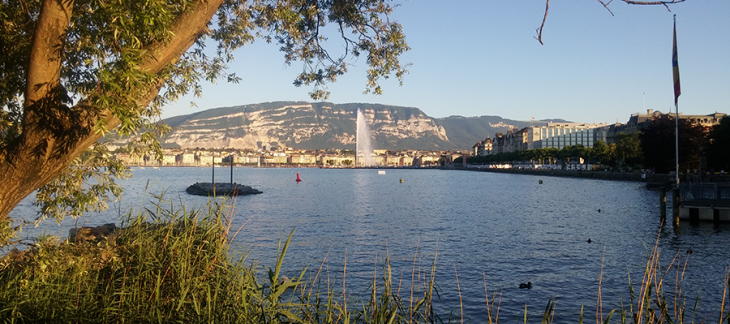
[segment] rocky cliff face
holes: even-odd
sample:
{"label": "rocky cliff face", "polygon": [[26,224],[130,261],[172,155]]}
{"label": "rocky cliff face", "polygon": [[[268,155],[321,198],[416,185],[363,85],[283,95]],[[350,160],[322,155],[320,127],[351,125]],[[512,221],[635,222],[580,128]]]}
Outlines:
{"label": "rocky cliff face", "polygon": [[468,150],[477,142],[488,136],[493,137],[496,132],[505,132],[510,128],[521,128],[531,125],[527,122],[505,119],[498,116],[465,117],[455,116],[437,119],[430,117],[417,108],[361,103],[337,104],[322,102],[273,102],[232,107],[212,109],[188,115],[170,118],[164,121],[174,129],[162,142],[165,146],[183,148],[220,148],[257,149],[266,146],[285,146],[300,149],[356,149],[356,114],[358,107],[362,110],[370,127],[372,147],[378,149],[446,150],[451,149]]}
{"label": "rocky cliff face", "polygon": [[370,127],[374,147],[385,149],[398,149],[407,144],[413,149],[447,149],[452,147],[444,127],[418,109],[371,104],[344,104],[293,102],[275,102],[209,110],[190,115],[171,118],[165,121],[174,128],[171,133],[161,141],[168,146],[177,146],[183,148],[208,147],[226,147],[242,149],[250,149],[261,148],[266,145],[285,146],[307,149],[338,148],[355,148],[356,140],[356,112],[358,108],[362,110]]}

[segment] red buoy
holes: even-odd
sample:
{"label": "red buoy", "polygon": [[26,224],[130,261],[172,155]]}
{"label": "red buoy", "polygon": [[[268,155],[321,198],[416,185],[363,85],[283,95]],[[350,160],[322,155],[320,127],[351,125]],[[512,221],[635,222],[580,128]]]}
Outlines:
{"label": "red buoy", "polygon": [[300,178],[299,172],[297,172],[297,175],[296,182],[301,182],[302,180]]}

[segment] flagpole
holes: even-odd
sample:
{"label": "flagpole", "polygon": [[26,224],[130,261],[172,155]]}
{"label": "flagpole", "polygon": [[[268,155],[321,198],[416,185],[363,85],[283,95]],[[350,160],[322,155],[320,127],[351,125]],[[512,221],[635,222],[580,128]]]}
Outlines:
{"label": "flagpole", "polygon": [[678,113],[678,106],[675,102],[675,155],[676,159],[675,160],[676,166],[675,164],[676,169],[675,176],[676,184],[679,185],[679,133],[678,122],[679,118]]}
{"label": "flagpole", "polygon": [[678,98],[681,93],[680,86],[679,74],[678,61],[677,49],[676,30],[676,14],[674,14],[673,47],[672,63],[673,65],[674,92],[675,106],[675,183],[678,187],[679,183],[679,129]]}

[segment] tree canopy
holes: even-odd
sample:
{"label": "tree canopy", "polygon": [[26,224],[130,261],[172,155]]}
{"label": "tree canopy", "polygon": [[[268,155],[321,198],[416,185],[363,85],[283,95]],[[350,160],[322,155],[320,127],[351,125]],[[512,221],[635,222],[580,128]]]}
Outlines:
{"label": "tree canopy", "polygon": [[[390,0],[254,0],[250,1],[202,0],[100,1],[96,0],[0,0],[0,179],[5,187],[0,193],[0,224],[5,223],[11,210],[34,189],[42,188],[38,197],[44,214],[64,216],[104,207],[104,197],[119,190],[112,179],[127,176],[127,170],[109,159],[109,152],[97,141],[113,130],[119,136],[134,136],[140,145],[129,149],[159,151],[155,135],[167,131],[159,122],[160,107],[186,93],[202,94],[198,81],[224,79],[235,83],[239,78],[227,69],[235,50],[258,39],[278,44],[287,64],[301,61],[304,67],[293,84],[313,87],[312,99],[324,99],[328,94],[324,86],[347,71],[349,58],[365,55],[368,66],[366,92],[381,93],[379,80],[393,76],[401,81],[407,70],[398,57],[409,49],[401,25],[388,19],[393,9]],[[326,27],[338,35],[343,50],[337,53],[328,52],[324,32]],[[83,185],[94,177],[101,186]],[[90,146],[95,149],[81,155]]]}
{"label": "tree canopy", "polygon": [[[651,120],[640,136],[641,146],[644,153],[645,166],[649,168],[655,168],[656,172],[665,173],[676,169],[676,142],[675,133],[676,125],[675,119],[671,118],[656,118]],[[706,146],[706,135],[702,127],[693,125],[687,119],[680,119],[678,124],[679,128],[679,171],[684,172],[687,170],[700,169],[700,153],[701,148]]]}
{"label": "tree canopy", "polygon": [[719,124],[714,126],[708,134],[709,144],[707,150],[708,166],[717,170],[730,170],[730,117],[726,116],[722,118]]}

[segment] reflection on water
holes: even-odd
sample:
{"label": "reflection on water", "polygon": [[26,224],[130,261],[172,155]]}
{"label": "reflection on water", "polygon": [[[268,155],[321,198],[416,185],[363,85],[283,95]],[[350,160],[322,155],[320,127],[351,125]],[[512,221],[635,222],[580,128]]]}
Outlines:
{"label": "reflection on water", "polygon": [[[700,319],[719,308],[723,292],[723,275],[729,259],[730,227],[705,224],[693,226],[683,222],[678,232],[670,226],[660,227],[658,193],[647,190],[639,183],[438,170],[390,170],[379,176],[376,170],[280,169],[237,168],[234,180],[262,190],[264,194],[237,198],[235,228],[250,218],[235,242],[252,251],[250,257],[267,266],[273,266],[279,239],[296,230],[285,264],[290,276],[305,267],[317,270],[327,254],[324,270],[333,278],[341,279],[346,257],[348,290],[356,294],[365,291],[376,270],[376,263],[389,255],[395,279],[403,285],[410,284],[414,263],[425,273],[436,259],[436,278],[442,290],[436,309],[445,314],[458,305],[455,267],[458,272],[465,316],[479,323],[487,314],[484,289],[501,294],[500,318],[521,318],[526,303],[531,318],[539,318],[550,296],[556,299],[555,323],[576,322],[582,304],[587,319],[594,315],[600,278],[604,313],[629,301],[628,275],[635,284],[640,281],[647,256],[658,238],[664,272],[676,254],[684,258],[688,249],[692,249],[683,289],[691,305],[701,287]],[[166,190],[166,196],[197,207],[205,204],[207,198],[187,196],[183,189],[197,181],[210,181],[210,168],[163,168],[134,170],[134,179],[124,182],[127,196],[115,206],[121,210],[139,206],[152,197],[142,198],[145,191],[158,194]],[[95,225],[116,221],[117,212],[111,211],[83,218],[80,222]],[[61,226],[49,223],[39,230],[65,235],[74,221],[64,221]],[[35,212],[27,200],[15,210],[16,215],[31,215]],[[216,172],[216,181],[229,181],[229,172]],[[532,281],[533,289],[518,289],[519,283]],[[295,183],[296,171],[301,174],[302,183]],[[38,230],[28,230],[23,234],[33,236]]]}

